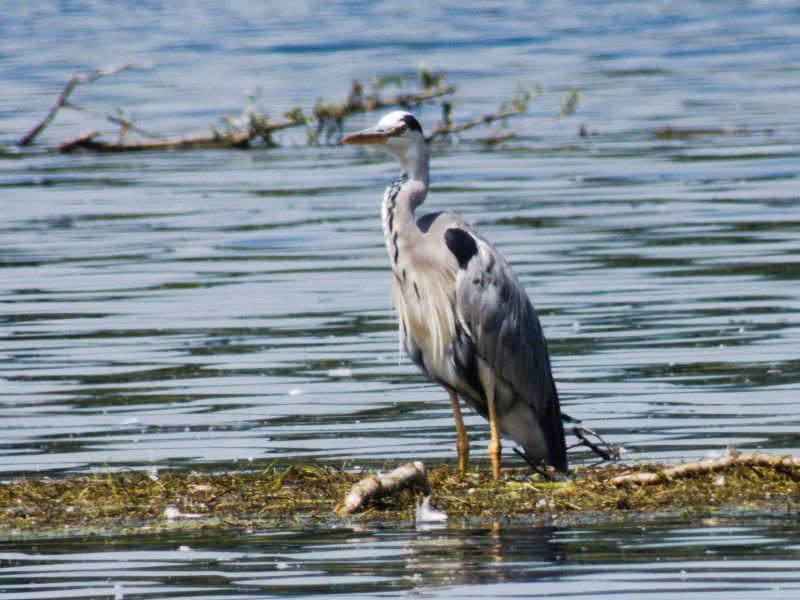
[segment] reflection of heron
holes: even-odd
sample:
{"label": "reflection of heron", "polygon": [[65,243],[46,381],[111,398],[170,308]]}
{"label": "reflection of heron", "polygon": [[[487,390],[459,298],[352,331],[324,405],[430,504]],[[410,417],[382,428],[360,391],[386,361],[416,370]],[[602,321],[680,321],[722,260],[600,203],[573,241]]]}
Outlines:
{"label": "reflection of heron", "polygon": [[[519,523],[510,526],[494,521],[490,527],[461,524],[457,521],[432,533],[421,531],[403,538],[403,559],[407,579],[413,585],[412,590],[422,596],[432,588],[447,586],[452,597],[473,597],[476,585],[530,585],[553,583],[553,570],[545,565],[556,567],[559,562],[575,560],[573,549],[559,528],[542,523],[533,524]],[[490,592],[484,595],[494,597],[520,597],[521,587],[492,587]],[[542,590],[542,595],[553,591],[549,587]],[[523,589],[530,594],[531,586]]]}
{"label": "reflection of heron", "polygon": [[548,350],[538,317],[518,279],[502,256],[472,227],[456,214],[445,212],[428,214],[415,220],[413,212],[426,198],[429,180],[429,160],[421,126],[413,115],[399,110],[384,116],[376,126],[344,138],[343,143],[378,145],[394,153],[404,173],[387,188],[382,205],[383,230],[394,273],[394,288],[404,346],[412,359],[434,381],[442,385],[449,394],[455,418],[460,472],[466,474],[469,445],[458,401],[459,397],[490,422],[491,438],[489,449],[495,479],[500,478],[500,435],[507,436],[523,447],[529,461],[545,460],[558,470],[566,470],[567,463],[564,433],[556,388],[552,377]]}

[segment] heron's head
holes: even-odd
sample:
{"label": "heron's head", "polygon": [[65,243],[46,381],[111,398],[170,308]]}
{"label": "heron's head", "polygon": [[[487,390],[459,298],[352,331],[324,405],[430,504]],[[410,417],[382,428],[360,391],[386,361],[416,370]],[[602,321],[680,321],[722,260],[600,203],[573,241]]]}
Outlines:
{"label": "heron's head", "polygon": [[410,113],[403,111],[393,111],[382,118],[376,126],[350,135],[341,140],[346,144],[371,145],[382,147],[392,152],[398,159],[405,172],[412,172],[424,169],[426,178],[428,158],[426,146],[421,126],[416,118]]}

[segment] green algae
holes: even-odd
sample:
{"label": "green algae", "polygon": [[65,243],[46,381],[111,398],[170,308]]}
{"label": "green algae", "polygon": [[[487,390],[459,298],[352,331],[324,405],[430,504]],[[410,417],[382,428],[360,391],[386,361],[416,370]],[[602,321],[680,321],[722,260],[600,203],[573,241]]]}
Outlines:
{"label": "green algae", "polygon": [[[262,528],[302,524],[325,526],[346,522],[413,522],[420,493],[408,489],[371,504],[362,512],[344,520],[333,513],[350,488],[369,472],[352,473],[329,465],[272,466],[262,471],[214,473],[171,471],[156,475],[141,470],[49,478],[25,476],[0,484],[0,536],[27,534],[68,535],[77,532],[114,533],[167,529]],[[472,469],[462,481],[456,468],[444,464],[427,471],[435,506],[453,519],[491,518],[544,520],[621,518],[672,513],[710,513],[722,511],[793,511],[800,503],[800,486],[793,472],[740,464],[724,470],[647,485],[615,486],[610,480],[626,473],[663,471],[663,465],[647,464],[632,466],[615,464],[601,467],[579,467],[554,482],[545,481],[525,469],[505,469],[502,480],[495,482],[488,467]]]}

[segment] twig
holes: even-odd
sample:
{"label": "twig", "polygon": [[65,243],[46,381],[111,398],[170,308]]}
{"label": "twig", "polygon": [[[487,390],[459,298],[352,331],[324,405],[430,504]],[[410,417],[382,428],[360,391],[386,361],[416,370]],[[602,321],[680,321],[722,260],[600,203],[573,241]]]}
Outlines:
{"label": "twig", "polygon": [[[571,116],[574,112],[577,106],[579,95],[577,90],[573,89],[570,93],[562,97],[562,104],[559,113],[551,119],[557,120]],[[522,130],[533,125],[538,124],[545,121],[547,119],[540,119],[522,125],[510,131],[502,133],[484,140],[484,143],[489,146],[495,145],[512,137]]]}
{"label": "twig", "polygon": [[139,64],[134,61],[130,61],[123,64],[98,70],[87,76],[73,76],[62,91],[59,97],[44,119],[25,136],[18,142],[18,146],[23,147],[30,145],[36,138],[54,118],[59,110],[65,103],[67,99],[73,90],[78,84],[91,82],[100,77],[114,74],[123,70],[134,68],[147,68]]}
{"label": "twig", "polygon": [[512,116],[518,116],[524,113],[525,107],[516,107],[507,109],[462,123],[455,125],[441,124],[436,126],[430,133],[425,136],[426,141],[430,141],[437,137],[448,135],[473,128],[479,125],[486,124]]}
{"label": "twig", "polygon": [[344,119],[350,116],[395,106],[400,106],[406,108],[413,108],[431,100],[452,93],[456,91],[456,86],[449,86],[426,89],[420,92],[407,94],[400,94],[390,98],[381,98],[376,92],[365,97],[361,84],[356,80],[347,99],[343,104],[336,105],[318,102],[313,111],[312,116],[316,123],[316,130],[309,133],[309,143],[315,143],[327,127],[327,139],[341,129]]}
{"label": "twig", "polygon": [[[572,448],[586,445],[605,461],[613,461],[620,460],[621,454],[618,448],[614,445],[606,441],[598,434],[594,431],[588,428],[576,424],[573,428],[574,435],[579,438],[578,442],[572,444],[567,448]],[[599,445],[589,440],[584,434],[595,436],[599,441],[602,446],[605,446],[606,450],[602,449]]]}
{"label": "twig", "polygon": [[68,101],[64,101],[61,106],[72,109],[94,117],[102,118],[110,122],[120,126],[127,131],[133,131],[145,137],[159,139],[165,139],[165,136],[144,130],[134,125],[130,120],[120,117],[104,114],[72,103]]}
{"label": "twig", "polygon": [[527,453],[527,452],[520,451],[517,447],[513,447],[513,451],[525,461],[531,468],[534,472],[540,475],[545,479],[550,482],[554,481],[554,479],[551,475],[546,472],[546,470],[536,465]]}
{"label": "twig", "polygon": [[370,500],[382,498],[396,494],[404,489],[412,487],[418,487],[428,496],[431,492],[427,479],[425,467],[422,462],[416,461],[404,465],[385,475],[380,477],[372,475],[365,478],[353,486],[341,505],[334,512],[341,516],[347,516],[363,510]]}
{"label": "twig", "polygon": [[676,479],[687,478],[706,474],[727,469],[734,466],[758,466],[786,472],[793,475],[800,467],[800,458],[789,456],[775,456],[758,452],[751,454],[744,454],[733,452],[726,456],[679,465],[653,473],[637,473],[617,476],[608,481],[615,487],[632,484],[641,486],[658,484]]}
{"label": "twig", "polygon": [[92,130],[83,133],[73,138],[62,143],[51,151],[58,153],[68,153],[78,148],[83,147],[87,144],[91,143],[92,139],[101,133],[98,131]]}

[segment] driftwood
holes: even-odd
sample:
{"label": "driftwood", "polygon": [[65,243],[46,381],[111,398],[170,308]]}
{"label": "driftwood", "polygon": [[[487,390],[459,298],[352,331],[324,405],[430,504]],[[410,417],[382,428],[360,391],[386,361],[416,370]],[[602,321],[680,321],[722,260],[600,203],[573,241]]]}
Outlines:
{"label": "driftwood", "polygon": [[379,477],[374,475],[366,477],[353,486],[341,505],[333,511],[342,516],[348,516],[364,509],[370,500],[375,500],[396,494],[407,488],[417,487],[429,496],[431,492],[427,479],[425,467],[422,462],[416,461],[401,466],[390,473]]}
{"label": "driftwood", "polygon": [[[283,120],[273,121],[254,107],[255,96],[250,96],[250,105],[242,117],[227,116],[221,119],[227,126],[221,131],[211,126],[211,132],[176,137],[150,132],[134,125],[132,117],[126,117],[119,109],[116,115],[103,114],[69,102],[68,98],[76,86],[128,69],[149,67],[132,61],[120,65],[104,68],[87,75],[76,75],[71,78],[45,117],[27,134],[16,143],[20,147],[30,147],[62,108],[68,108],[111,122],[120,128],[115,141],[104,140],[100,132],[95,130],[82,133],[47,149],[51,152],[66,153],[81,150],[103,153],[200,149],[242,149],[258,143],[268,147],[278,146],[271,135],[280,130],[305,127],[308,145],[323,143],[337,143],[344,130],[344,120],[354,115],[394,107],[412,109],[423,104],[438,103],[443,110],[442,121],[425,137],[428,141],[457,134],[476,127],[496,122],[504,123],[510,117],[522,117],[526,111],[530,100],[542,92],[539,87],[521,89],[515,97],[502,105],[497,112],[455,124],[452,118],[452,103],[441,99],[455,92],[456,86],[443,84],[445,72],[431,72],[424,68],[420,70],[421,82],[417,91],[382,96],[381,92],[387,83],[404,85],[401,78],[384,78],[372,83],[372,90],[367,92],[359,81],[354,81],[350,93],[344,102],[338,103],[317,102],[310,114],[306,114],[298,107],[286,113]],[[561,111],[555,118],[567,116],[573,112],[577,99],[577,91],[563,98]],[[483,140],[487,144],[491,145],[514,136],[518,131],[535,123],[535,121]],[[142,139],[130,141],[125,138],[132,132],[141,135]]]}
{"label": "driftwood", "polygon": [[683,464],[661,470],[655,473],[635,473],[619,475],[608,480],[613,486],[636,485],[642,486],[659,484],[677,479],[692,477],[720,471],[736,466],[764,467],[793,474],[800,469],[800,458],[789,456],[776,456],[758,452],[751,454],[731,453],[726,456],[710,459],[706,459],[698,462]]}
{"label": "driftwood", "polygon": [[[51,149],[52,153],[67,153],[80,149],[103,153],[224,148],[240,149],[248,147],[260,138],[268,148],[276,145],[271,136],[278,131],[291,128],[308,126],[310,121],[303,116],[301,111],[295,110],[287,115],[287,120],[271,123],[266,116],[254,110],[248,116],[248,124],[245,130],[230,129],[226,132],[214,131],[208,133],[168,138],[147,134],[148,139],[142,141],[126,142],[121,135],[118,141],[108,141],[97,139],[101,134],[96,131],[88,132],[66,141]],[[456,90],[455,86],[448,87],[411,94],[403,94],[384,99],[371,95],[358,101],[353,100],[352,95],[344,105],[328,105],[325,111],[315,107],[314,118],[318,124],[318,131],[309,135],[309,143],[317,142],[319,131],[329,121],[334,123],[329,126],[332,133],[341,128],[341,123],[346,116],[393,106],[413,107]],[[104,116],[108,120],[121,124],[126,131],[132,128],[130,123],[111,116]],[[62,102],[59,106],[66,106],[80,110],[85,109]]]}
{"label": "driftwood", "polygon": [[741,136],[746,135],[761,134],[768,138],[773,134],[773,129],[756,130],[745,128],[730,129],[710,128],[682,129],[678,129],[671,126],[666,126],[658,129],[654,132],[653,137],[659,139],[686,139],[699,137],[722,136]]}
{"label": "driftwood", "polygon": [[[112,142],[96,139],[101,132],[92,131],[79,135],[56,146],[52,151],[58,153],[67,153],[82,149],[103,153],[151,151],[180,150],[214,148],[245,148],[262,133],[252,130],[224,134],[215,132],[181,137],[133,142],[118,141]],[[277,123],[268,126],[264,131],[272,132],[298,125],[295,123]]]}
{"label": "driftwood", "polygon": [[16,144],[21,147],[29,146],[54,118],[61,107],[67,105],[67,99],[77,85],[94,81],[100,77],[114,74],[124,70],[135,68],[148,68],[133,61],[130,61],[123,64],[98,70],[87,76],[82,76],[76,75],[72,77],[61,93],[57,100],[43,120],[39,122],[36,126]]}

